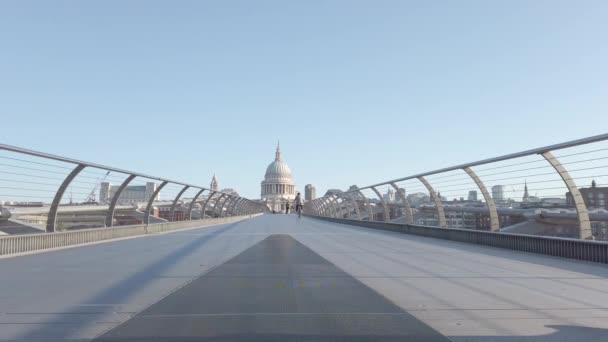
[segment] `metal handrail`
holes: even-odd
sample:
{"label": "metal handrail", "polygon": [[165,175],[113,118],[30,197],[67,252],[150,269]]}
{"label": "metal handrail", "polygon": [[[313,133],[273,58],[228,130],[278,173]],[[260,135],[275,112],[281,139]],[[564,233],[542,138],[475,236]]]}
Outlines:
{"label": "metal handrail", "polygon": [[[475,184],[477,190],[482,191],[490,218],[490,230],[497,233],[500,229],[500,222],[497,208],[485,185],[481,179],[471,168],[477,166],[534,155],[540,155],[554,171],[548,174],[559,175],[573,202],[578,222],[578,233],[580,239],[594,239],[589,213],[586,204],[574,180],[570,175],[566,167],[553,155],[554,151],[608,140],[608,133],[536,148],[523,151],[439,169],[381,182],[374,184],[343,191],[340,195],[347,199],[356,207],[358,198],[365,200],[368,211],[367,221],[374,221],[374,214],[368,199],[361,191],[369,189],[377,196],[384,211],[383,218],[386,223],[390,220],[390,214],[384,201],[376,187],[388,185],[398,191],[400,191],[396,183],[414,179],[418,179],[424,186],[434,202],[437,213],[438,227],[447,227],[444,206],[436,191],[425,177],[457,170],[464,171]],[[337,217],[335,207],[330,213],[324,203],[326,199],[332,200],[333,195],[316,198],[308,208],[308,212],[320,216]],[[406,197],[401,194],[404,209],[409,223],[413,223],[411,207]],[[316,205],[321,203],[321,207]]]}
{"label": "metal handrail", "polygon": [[348,193],[383,185],[387,185],[393,182],[398,182],[431,175],[462,169],[469,167],[477,166],[501,161],[523,157],[531,155],[541,154],[545,152],[553,151],[602,141],[608,140],[608,133],[590,137],[552,145],[532,149],[524,151],[481,160],[444,168],[422,173],[386,181],[358,188],[358,190],[354,190],[344,191],[344,193]]}
{"label": "metal handrail", "polygon": [[113,167],[79,160],[41,152],[4,144],[0,144],[0,150],[5,150],[38,157],[79,165],[85,165],[85,166],[123,174],[134,175],[137,177],[147,178],[152,180],[163,181],[174,184],[193,187],[194,188],[209,190],[209,188],[197,185],[182,182],[160,177],[154,176]]}
{"label": "metal handrail", "polygon": [[206,187],[169,179],[145,174],[99,164],[56,155],[23,148],[5,144],[0,144],[0,150],[4,150],[21,154],[52,160],[63,162],[75,165],[74,169],[69,174],[56,192],[50,208],[47,223],[47,232],[54,232],[58,210],[65,191],[82,170],[88,167],[117,173],[127,175],[128,177],[113,196],[108,214],[105,221],[106,227],[111,227],[113,223],[114,207],[119,197],[130,181],[134,178],[138,177],[161,182],[161,186],[156,190],[154,194],[148,201],[144,220],[146,224],[149,223],[149,218],[152,204],[154,201],[155,195],[159,193],[163,186],[169,183],[184,186],[183,191],[178,194],[173,201],[173,207],[175,205],[185,190],[191,188],[201,190],[198,193],[199,196],[203,190],[214,194],[218,193],[227,198],[239,198],[250,204],[247,208],[235,213],[230,213],[236,215],[262,213],[268,212],[268,208],[264,204],[256,202],[246,198],[221,191],[215,191]]}

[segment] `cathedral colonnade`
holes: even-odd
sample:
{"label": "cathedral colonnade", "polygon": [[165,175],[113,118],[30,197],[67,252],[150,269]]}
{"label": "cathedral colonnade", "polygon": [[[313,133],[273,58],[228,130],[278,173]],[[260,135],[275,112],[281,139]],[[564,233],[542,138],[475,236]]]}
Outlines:
{"label": "cathedral colonnade", "polygon": [[269,206],[270,209],[275,212],[284,212],[287,204],[291,205],[296,195],[296,185],[293,179],[291,171],[287,163],[283,160],[280,148],[280,145],[277,145],[274,161],[268,165],[263,181],[261,183],[261,201]]}

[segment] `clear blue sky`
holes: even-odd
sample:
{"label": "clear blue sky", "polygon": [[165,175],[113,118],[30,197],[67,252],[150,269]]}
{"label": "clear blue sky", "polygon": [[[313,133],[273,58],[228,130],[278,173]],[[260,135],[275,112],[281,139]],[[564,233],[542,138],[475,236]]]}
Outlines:
{"label": "clear blue sky", "polygon": [[222,187],[232,186],[248,197],[257,197],[265,169],[272,160],[277,139],[281,140],[284,157],[291,167],[300,190],[307,183],[316,184],[322,194],[328,187],[363,185],[458,163],[607,132],[608,124],[608,1],[350,1],[29,1],[0,1],[0,142],[206,185],[215,171]]}

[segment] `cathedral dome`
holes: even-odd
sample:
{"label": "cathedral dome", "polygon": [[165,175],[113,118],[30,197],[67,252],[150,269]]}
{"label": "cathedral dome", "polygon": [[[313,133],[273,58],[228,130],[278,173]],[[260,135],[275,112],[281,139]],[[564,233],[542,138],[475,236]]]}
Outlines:
{"label": "cathedral dome", "polygon": [[265,182],[279,182],[284,183],[293,184],[292,176],[291,171],[288,165],[282,160],[281,155],[280,146],[277,146],[275,160],[267,167],[265,175]]}
{"label": "cathedral dome", "polygon": [[277,145],[275,160],[271,163],[267,167],[264,179],[261,183],[261,201],[267,204],[270,209],[274,212],[286,212],[289,205],[294,199],[296,195],[295,183],[292,176],[291,170],[287,164],[283,161],[281,156],[280,145]]}

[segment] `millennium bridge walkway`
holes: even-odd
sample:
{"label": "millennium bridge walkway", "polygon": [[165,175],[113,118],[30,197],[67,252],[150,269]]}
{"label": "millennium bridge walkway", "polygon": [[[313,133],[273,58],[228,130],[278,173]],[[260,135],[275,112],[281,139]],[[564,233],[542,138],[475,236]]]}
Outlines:
{"label": "millennium bridge walkway", "polygon": [[39,341],[79,340],[112,341],[250,341],[254,340],[391,341],[511,341],[521,336],[521,341],[600,341],[608,339],[608,269],[601,264],[592,263],[341,224],[292,215],[264,215],[243,221],[8,258],[0,260],[2,283],[0,326],[0,340]]}
{"label": "millennium bridge walkway", "polygon": [[[232,193],[0,144],[0,221],[6,228],[0,239],[0,341],[475,341],[608,341],[608,214],[602,194],[608,183],[608,135],[602,135],[360,187],[329,191],[326,195],[306,203],[303,217],[292,214],[272,214],[264,204]],[[111,181],[117,186],[106,185],[105,202],[73,203],[73,194],[88,195],[88,186]],[[149,200],[138,203],[124,201],[124,193],[146,189]],[[48,195],[36,203],[15,199],[37,197],[49,185]]]}

